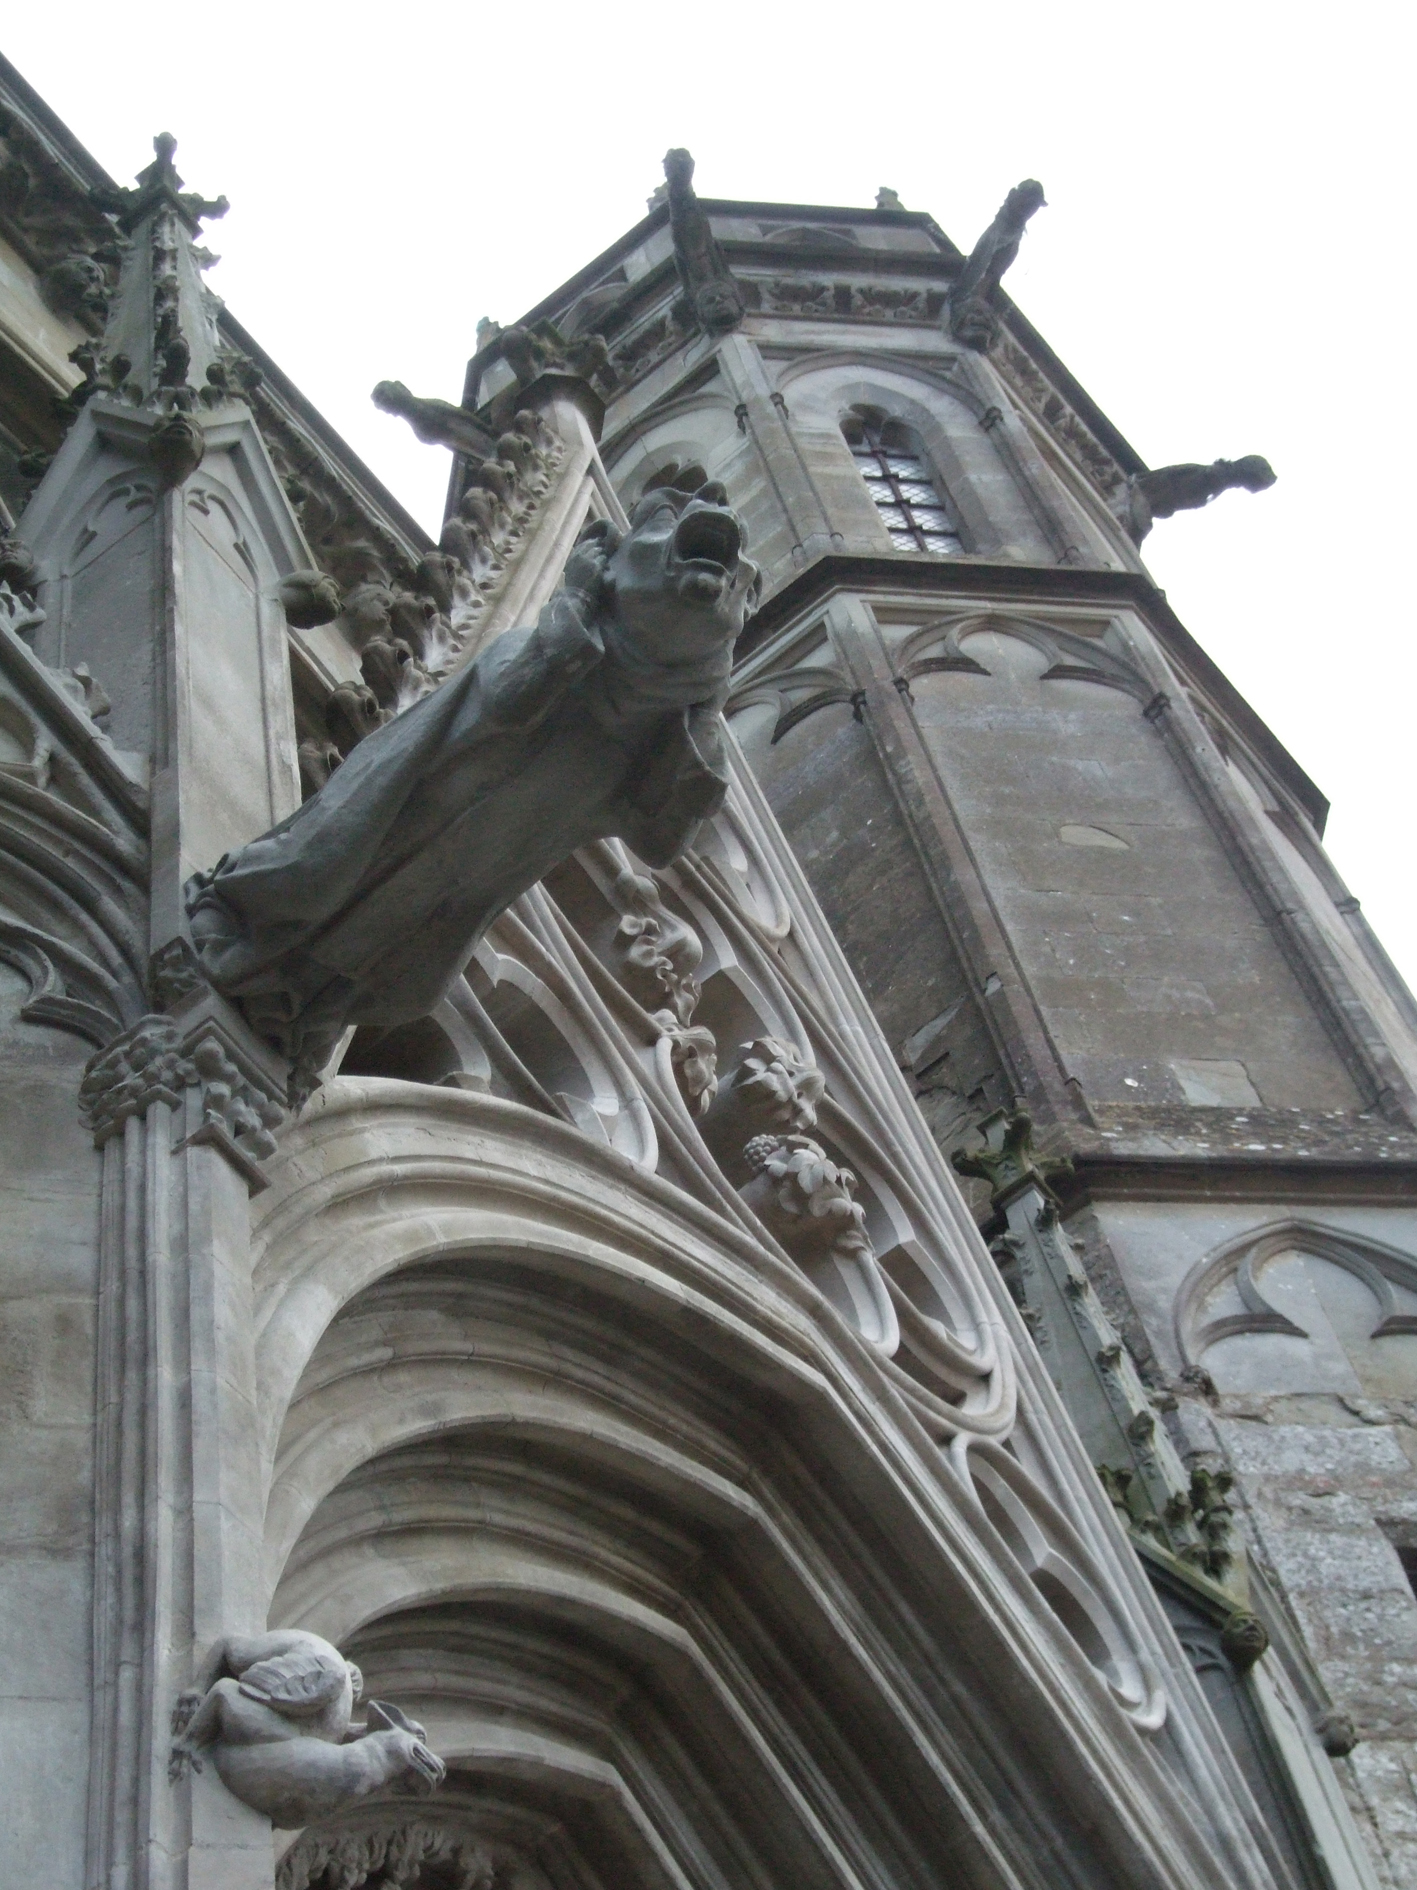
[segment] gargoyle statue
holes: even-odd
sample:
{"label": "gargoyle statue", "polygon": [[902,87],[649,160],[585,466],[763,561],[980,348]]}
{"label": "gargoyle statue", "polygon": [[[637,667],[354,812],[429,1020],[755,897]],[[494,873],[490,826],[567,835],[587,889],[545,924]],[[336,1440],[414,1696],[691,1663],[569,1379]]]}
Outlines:
{"label": "gargoyle statue", "polygon": [[1259,455],[1247,455],[1235,461],[1219,459],[1209,464],[1182,463],[1149,470],[1132,478],[1120,496],[1117,513],[1135,543],[1140,544],[1150,530],[1154,519],[1171,517],[1179,510],[1200,509],[1225,491],[1237,489],[1256,492],[1269,489],[1277,480],[1269,462]]}
{"label": "gargoyle statue", "polygon": [[624,534],[603,519],[588,526],[567,564],[564,583],[532,627],[500,636],[441,687],[346,749],[347,758],[295,815],[187,883],[193,940],[211,982],[240,1002],[253,1027],[282,1048],[292,1064],[292,1101],[309,1094],[346,1025],[392,1026],[426,1015],[464,966],[483,931],[511,902],[574,850],[597,838],[619,837],[649,865],[667,865],[722,803],[728,784],[719,728],[735,643],[759,578],[721,485],[707,484],[694,495],[662,487],[642,497]]}
{"label": "gargoyle statue", "polygon": [[998,334],[998,318],[990,303],[994,292],[1016,258],[1027,222],[1045,203],[1042,185],[1028,178],[1010,191],[995,218],[978,240],[951,289],[948,306],[949,332],[954,338],[977,352],[987,352]]}
{"label": "gargoyle statue", "polygon": [[245,1804],[269,1817],[277,1829],[296,1829],[345,1809],[375,1791],[426,1796],[444,1779],[445,1766],[427,1746],[424,1729],[390,1705],[368,1700],[366,1728],[351,1728],[351,1711],[362,1689],[362,1675],[332,1644],[309,1632],[290,1630],[226,1640],[222,1652],[227,1673],[205,1692],[182,1693],[174,1710],[169,1778],[178,1782],[189,1766],[202,1770],[202,1755],[209,1752],[224,1786]]}
{"label": "gargoyle statue", "polygon": [[744,316],[743,300],[692,186],[694,162],[688,151],[677,147],[666,154],[664,165],[676,261],[688,309],[708,334],[723,334],[735,328]]}

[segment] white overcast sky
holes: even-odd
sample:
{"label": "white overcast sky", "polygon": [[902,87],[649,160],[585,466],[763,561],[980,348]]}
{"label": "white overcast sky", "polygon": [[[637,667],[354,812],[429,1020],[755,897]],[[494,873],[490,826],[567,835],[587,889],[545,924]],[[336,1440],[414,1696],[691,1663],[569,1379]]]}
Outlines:
{"label": "white overcast sky", "polygon": [[368,403],[377,378],[457,400],[479,315],[513,320],[639,218],[669,144],[689,146],[703,195],[865,206],[885,183],[968,247],[1012,183],[1036,175],[1048,192],[1007,283],[1015,299],[1149,464],[1263,452],[1280,482],[1157,525],[1145,554],[1178,614],[1333,801],[1329,850],[1409,981],[1417,984],[1417,900],[1411,844],[1417,685],[1410,533],[1414,494],[1414,374],[1409,358],[1413,9],[1361,0],[1338,9],[1288,4],[909,4],[711,0],[697,5],[309,4],[163,9],[147,20],[83,1],[10,15],[0,48],[120,182],[149,161],[152,134],[171,129],[188,185],[233,203],[207,240],[225,259],[209,279],[240,319],[413,512],[436,530],[448,461]]}

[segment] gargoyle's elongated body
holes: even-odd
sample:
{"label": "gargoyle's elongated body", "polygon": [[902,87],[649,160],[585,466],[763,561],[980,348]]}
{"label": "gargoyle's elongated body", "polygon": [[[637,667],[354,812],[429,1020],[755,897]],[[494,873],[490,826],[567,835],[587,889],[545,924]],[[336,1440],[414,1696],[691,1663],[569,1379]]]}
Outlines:
{"label": "gargoyle's elongated body", "polygon": [[755,568],[740,556],[741,533],[717,486],[694,496],[661,491],[642,501],[624,538],[602,522],[585,533],[559,590],[533,628],[505,635],[439,691],[361,743],[323,789],[285,822],[190,883],[193,936],[212,982],[240,999],[252,1021],[308,1073],[319,1067],[348,1023],[390,1025],[426,1014],[459,971],[487,923],[570,852],[595,837],[620,836],[652,865],[672,859],[724,797],[718,718]]}

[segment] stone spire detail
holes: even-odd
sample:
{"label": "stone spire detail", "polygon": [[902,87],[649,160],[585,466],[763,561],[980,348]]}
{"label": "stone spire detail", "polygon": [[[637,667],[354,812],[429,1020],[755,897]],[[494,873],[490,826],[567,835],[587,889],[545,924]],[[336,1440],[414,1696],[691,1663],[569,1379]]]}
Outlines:
{"label": "stone spire detail", "polygon": [[201,281],[201,270],[215,260],[195,245],[203,220],[226,214],[226,198],[210,201],[185,190],[173,163],[175,140],[166,132],[154,139],[155,160],[139,174],[134,188],[96,193],[101,208],[113,215],[126,242],[119,282],[100,343],[82,343],[72,357],[85,376],[66,403],[75,412],[95,397],[140,412],[149,423],[147,450],[165,485],[179,485],[200,463],[206,446],[197,412],[221,407],[251,384],[254,369],[220,343],[215,317],[215,302]]}
{"label": "stone spire detail", "polygon": [[111,700],[111,739],[150,779],[155,823],[149,941],[157,954],[186,929],[179,887],[192,870],[271,825],[299,805],[283,586],[314,563],[245,397],[259,382],[258,370],[222,337],[219,300],[204,287],[201,269],[213,261],[197,244],[203,220],[223,214],[227,203],[185,191],[173,161],[175,140],[165,133],[154,140],[155,157],[129,189],[104,188],[96,197],[122,251],[121,270],[100,340],[83,342],[72,356],[85,377],[66,399],[69,431],[18,524],[37,565],[45,622],[35,635],[35,654],[53,666],[85,662]]}

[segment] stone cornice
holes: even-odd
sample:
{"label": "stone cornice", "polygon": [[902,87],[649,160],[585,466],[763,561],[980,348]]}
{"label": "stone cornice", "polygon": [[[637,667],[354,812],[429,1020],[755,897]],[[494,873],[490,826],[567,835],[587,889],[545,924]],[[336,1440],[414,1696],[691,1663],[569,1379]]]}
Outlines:
{"label": "stone cornice", "polygon": [[1273,1201],[1291,1204],[1411,1205],[1417,1198],[1417,1161],[1410,1158],[1387,1161],[1281,1156],[1137,1156],[1077,1153],[1073,1158],[1075,1175],[1057,1188],[1066,1215],[1086,1204],[1111,1200],[1158,1201],[1202,1200]]}
{"label": "stone cornice", "polygon": [[779,630],[839,592],[886,591],[942,600],[975,598],[1037,604],[1079,603],[1135,609],[1175,663],[1216,705],[1255,754],[1295,798],[1321,836],[1330,803],[1182,623],[1159,588],[1142,572],[996,562],[970,558],[938,559],[907,554],[858,554],[834,552],[819,555],[772,595],[745,628],[734,653],[739,662],[759,648]]}

